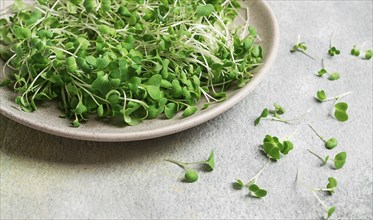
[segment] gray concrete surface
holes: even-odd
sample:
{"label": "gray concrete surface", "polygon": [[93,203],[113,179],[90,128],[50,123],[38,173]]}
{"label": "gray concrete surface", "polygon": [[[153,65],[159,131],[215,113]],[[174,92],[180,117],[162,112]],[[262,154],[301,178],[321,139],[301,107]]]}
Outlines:
{"label": "gray concrete surface", "polygon": [[[229,111],[214,119],[197,127],[178,134],[151,140],[126,143],[99,143],[71,140],[42,133],[23,126],[0,116],[0,219],[58,218],[91,219],[233,219],[320,219],[324,214],[323,209],[309,191],[294,183],[297,168],[299,168],[301,180],[311,186],[322,187],[327,184],[327,177],[334,176],[339,184],[334,196],[322,196],[326,203],[338,207],[333,218],[372,219],[372,61],[367,61],[348,55],[353,44],[360,45],[364,43],[367,48],[372,48],[372,1],[270,1],[281,26],[281,43],[279,55],[268,76],[255,91]],[[269,191],[268,196],[261,200],[248,197],[246,191],[235,191],[230,185],[235,178],[250,179],[267,160],[257,148],[266,133],[283,137],[294,132],[295,150],[276,163],[271,163],[257,183]],[[216,151],[216,170],[210,173],[200,173],[200,180],[193,184],[180,182],[184,172],[177,166],[164,162],[165,157],[190,161],[205,159],[212,148]],[[354,94],[343,99],[350,104],[348,123],[339,123],[327,114],[333,103],[316,103],[312,97],[318,89],[325,89],[331,96],[352,90]],[[267,121],[254,128],[253,121],[264,107],[270,106],[274,101],[282,104],[287,110],[286,117],[295,117],[312,107],[312,111],[299,125],[289,125]],[[349,154],[344,168],[336,171],[326,166],[320,168],[318,160],[307,152],[308,147],[324,155],[345,151]],[[326,136],[339,138],[340,146],[329,152],[307,126],[307,122],[312,124]],[[320,68],[320,57],[325,56],[328,69],[340,71],[341,79],[334,82],[316,77],[314,73]],[[316,62],[301,54],[290,54],[289,49],[295,41],[298,33],[302,34],[302,38],[310,47],[309,52],[318,58]],[[335,44],[343,51],[340,56],[329,59],[326,55],[331,31],[335,32]]]}

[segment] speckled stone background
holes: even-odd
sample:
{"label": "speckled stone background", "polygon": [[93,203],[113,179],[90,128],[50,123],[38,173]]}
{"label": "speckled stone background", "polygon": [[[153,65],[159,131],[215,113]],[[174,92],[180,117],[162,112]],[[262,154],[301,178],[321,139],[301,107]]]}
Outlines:
{"label": "speckled stone background", "polygon": [[[245,99],[226,113],[202,125],[178,134],[151,140],[125,143],[101,143],[71,140],[42,133],[23,126],[0,115],[0,219],[83,219],[87,218],[94,219],[236,219],[319,219],[326,213],[309,191],[295,183],[296,170],[299,169],[301,181],[315,187],[325,187],[328,176],[334,176],[338,181],[338,188],[334,196],[322,196],[326,203],[338,207],[333,218],[347,218],[372,219],[372,60],[366,61],[348,54],[354,43],[372,49],[372,1],[269,1],[279,21],[281,32],[281,40],[279,56],[265,80]],[[295,150],[276,163],[272,163],[259,179],[258,184],[270,193],[263,199],[254,199],[247,196],[247,192],[233,190],[231,183],[235,178],[250,179],[262,166],[267,161],[257,148],[267,133],[281,137],[294,134]],[[210,173],[201,171],[199,181],[193,184],[182,183],[183,170],[163,160],[169,158],[194,161],[206,158],[212,148],[216,152],[216,170]],[[316,103],[312,97],[318,89],[325,89],[328,94],[334,95],[349,91],[355,92],[343,100],[350,104],[348,123],[340,123],[327,115],[333,103]],[[271,106],[274,101],[281,104],[287,109],[286,118],[296,117],[312,107],[312,112],[297,125],[290,125],[267,121],[263,121],[260,126],[254,127],[252,122],[264,107]],[[307,147],[324,155],[334,155],[340,151],[348,152],[347,163],[342,170],[334,170],[327,166],[320,167],[318,159],[308,153]],[[298,33],[302,34],[302,39],[308,43],[310,53],[318,58],[315,62],[302,54],[290,54],[289,49],[296,40]],[[327,137],[336,137],[341,144],[335,149],[329,152],[308,127],[309,122]],[[341,80],[332,82],[314,75],[320,67],[320,58],[324,56],[327,68],[341,73]],[[341,55],[331,59],[326,56],[331,32],[335,32],[334,42],[342,51]]]}

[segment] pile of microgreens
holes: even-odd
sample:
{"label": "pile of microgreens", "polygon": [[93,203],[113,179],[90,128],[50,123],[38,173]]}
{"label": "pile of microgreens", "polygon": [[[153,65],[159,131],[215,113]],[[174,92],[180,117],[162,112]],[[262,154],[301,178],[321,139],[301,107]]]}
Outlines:
{"label": "pile of microgreens", "polygon": [[215,166],[214,152],[212,150],[207,160],[203,161],[195,162],[182,162],[174,160],[168,159],[164,159],[167,161],[175,164],[179,166],[185,170],[184,180],[187,182],[191,182],[189,183],[196,182],[198,179],[198,172],[194,169],[189,166],[194,165],[204,165],[206,171],[213,171]]}
{"label": "pile of microgreens", "polygon": [[94,113],[101,117],[113,117],[122,118],[126,125],[135,125],[146,119],[155,118],[162,114],[167,118],[172,118],[181,110],[183,117],[188,117],[198,111],[197,102],[204,96],[208,103],[223,101],[226,97],[226,90],[230,87],[238,88],[244,86],[253,76],[253,70],[262,63],[262,47],[256,44],[257,35],[255,28],[247,24],[243,27],[234,26],[233,22],[238,13],[240,6],[236,0],[197,1],[179,0],[160,1],[148,0],[37,0],[35,5],[27,5],[20,0],[16,0],[13,5],[3,10],[5,14],[10,14],[9,18],[0,20],[0,56],[5,61],[4,70],[9,69],[11,73],[6,75],[2,85],[11,84],[18,95],[16,102],[24,111],[31,112],[36,110],[39,102],[57,100],[63,113],[62,117],[71,118],[73,127],[78,127],[82,121],[86,121],[90,113]]}

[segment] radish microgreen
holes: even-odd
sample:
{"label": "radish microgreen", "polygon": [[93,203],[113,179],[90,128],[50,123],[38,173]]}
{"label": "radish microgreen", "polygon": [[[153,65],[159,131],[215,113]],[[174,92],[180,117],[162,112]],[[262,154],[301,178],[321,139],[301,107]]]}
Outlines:
{"label": "radish microgreen", "polygon": [[341,169],[344,165],[346,161],[347,153],[345,152],[341,152],[335,155],[334,159],[330,159],[329,155],[324,158],[320,156],[312,151],[308,149],[307,149],[310,153],[318,158],[322,161],[322,165],[326,165],[329,160],[333,161],[333,162],[335,169]]}
{"label": "radish microgreen", "polygon": [[308,125],[315,134],[325,143],[325,147],[328,149],[332,149],[336,147],[338,144],[338,142],[336,138],[331,138],[327,139],[322,136],[309,124]]}
{"label": "radish microgreen", "polygon": [[332,42],[334,34],[334,31],[331,36],[330,41],[328,53],[331,57],[332,56],[339,55],[340,54],[340,50],[338,50],[334,45],[333,47],[333,42]]}
{"label": "radish microgreen", "polygon": [[351,55],[358,57],[360,54],[360,50],[356,47],[358,46],[354,45],[353,48],[352,47],[350,54],[351,52]]}
{"label": "radish microgreen", "polygon": [[372,56],[373,53],[371,49],[367,50],[365,53],[365,57],[363,57],[367,60],[369,60],[373,57]]}
{"label": "radish microgreen", "polygon": [[269,163],[269,159],[264,166],[261,169],[254,177],[249,180],[247,184],[244,184],[244,182],[242,180],[238,179],[233,183],[233,187],[238,190],[243,188],[244,187],[248,189],[249,191],[249,195],[256,198],[262,198],[266,196],[267,195],[267,191],[266,190],[259,187],[256,183],[258,179],[264,170],[268,167]]}
{"label": "radish microgreen", "polygon": [[214,153],[212,150],[207,160],[203,161],[195,162],[182,162],[174,160],[169,159],[165,159],[165,161],[176,164],[177,165],[185,170],[185,174],[184,177],[185,181],[190,182],[194,182],[198,180],[198,172],[194,169],[190,168],[191,165],[204,165],[206,171],[213,171],[215,167]]}
{"label": "radish microgreen", "polygon": [[290,51],[291,53],[300,52],[314,60],[316,59],[310,55],[306,52],[308,48],[305,42],[301,42],[300,39],[300,35],[298,35],[297,43],[292,47]]}
{"label": "radish microgreen", "polygon": [[281,158],[281,154],[286,155],[295,147],[291,141],[287,140],[281,142],[278,137],[273,136],[269,135],[266,135],[264,139],[263,138],[262,149],[269,159],[278,160]]}

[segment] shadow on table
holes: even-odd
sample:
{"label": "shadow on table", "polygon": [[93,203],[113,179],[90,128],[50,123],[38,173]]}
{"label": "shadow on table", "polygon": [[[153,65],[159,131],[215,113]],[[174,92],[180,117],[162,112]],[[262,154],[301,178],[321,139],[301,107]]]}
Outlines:
{"label": "shadow on table", "polygon": [[158,157],[163,160],[165,155],[169,155],[179,146],[181,142],[190,139],[193,134],[191,130],[159,138],[141,141],[127,142],[107,143],[76,140],[60,137],[37,131],[12,121],[0,115],[0,131],[5,131],[0,134],[0,152],[5,155],[21,157],[57,163],[89,164],[106,163],[116,161],[137,162],[149,157]]}

